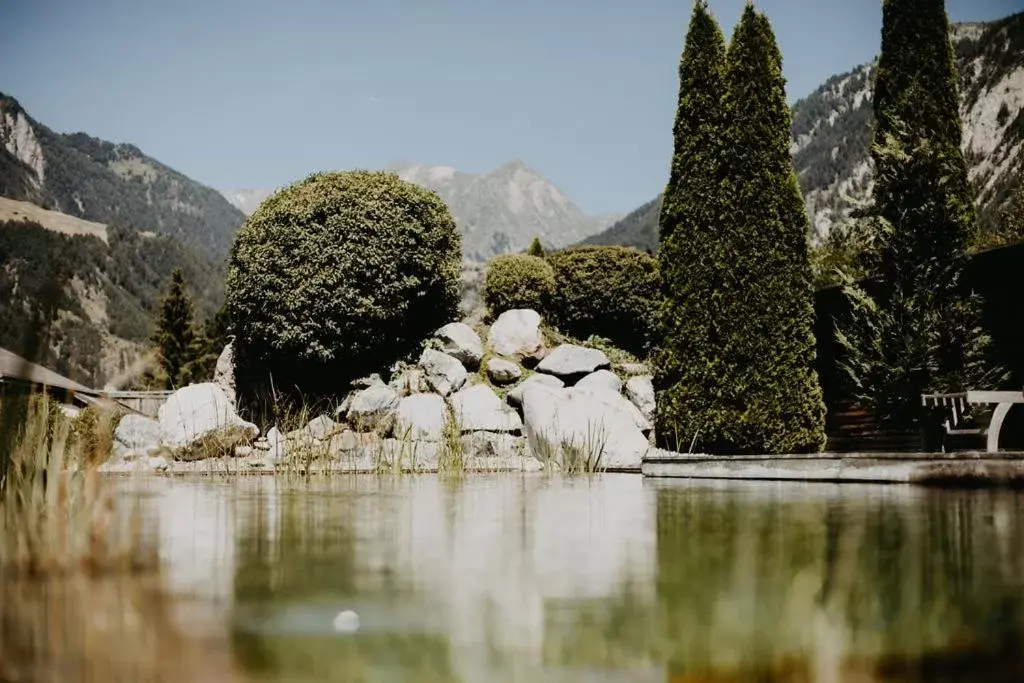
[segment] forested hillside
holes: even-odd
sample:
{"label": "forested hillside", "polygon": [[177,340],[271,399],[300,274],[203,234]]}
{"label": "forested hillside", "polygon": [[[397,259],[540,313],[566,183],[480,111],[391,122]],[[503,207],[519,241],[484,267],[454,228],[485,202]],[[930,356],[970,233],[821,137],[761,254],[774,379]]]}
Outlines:
{"label": "forested hillside", "polygon": [[223,273],[220,265],[166,236],[153,236],[116,223],[107,227],[107,243],[95,236],[61,234],[27,221],[0,221],[0,345],[89,386],[102,386],[137,360],[151,333],[151,312],[177,266],[184,270],[201,319],[213,315],[223,299]]}

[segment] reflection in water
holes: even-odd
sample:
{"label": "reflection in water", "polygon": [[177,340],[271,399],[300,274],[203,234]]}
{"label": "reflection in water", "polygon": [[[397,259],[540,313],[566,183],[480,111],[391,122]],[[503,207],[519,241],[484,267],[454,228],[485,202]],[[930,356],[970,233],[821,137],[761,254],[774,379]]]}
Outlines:
{"label": "reflection in water", "polygon": [[[1023,496],[1010,492],[955,492],[879,486],[658,482],[627,475],[564,479],[527,475],[493,475],[448,482],[434,477],[348,477],[298,485],[271,478],[166,483],[154,506],[171,575],[222,608],[232,656],[243,673],[266,680],[426,681],[530,680],[771,681],[1024,681],[1024,554]],[[346,608],[359,613],[359,631],[335,633],[333,619]],[[170,500],[188,501],[189,510],[171,509]],[[224,542],[216,550],[199,536]]]}

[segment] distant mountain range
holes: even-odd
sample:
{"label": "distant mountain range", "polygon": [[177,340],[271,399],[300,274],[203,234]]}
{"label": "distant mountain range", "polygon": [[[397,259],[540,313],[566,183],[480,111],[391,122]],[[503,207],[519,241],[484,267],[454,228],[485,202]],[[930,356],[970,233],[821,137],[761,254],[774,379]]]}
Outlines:
{"label": "distant mountain range", "polygon": [[[978,191],[977,204],[983,229],[994,230],[999,215],[1017,186],[1024,163],[1024,12],[991,23],[957,24],[953,30],[962,99],[961,113],[964,123],[964,149],[971,168],[970,177]],[[816,91],[792,106],[794,162],[812,221],[812,242],[819,243],[837,221],[845,221],[854,207],[870,197],[872,164],[869,151],[874,120],[871,99],[876,61],[831,78]],[[631,213],[604,232],[586,239],[586,243],[627,245],[652,250],[657,248],[660,196]]]}
{"label": "distant mountain range", "polygon": [[[383,169],[397,173],[403,179],[434,191],[447,203],[463,236],[463,258],[472,261],[484,261],[497,254],[525,250],[535,237],[548,247],[561,247],[577,242],[606,228],[621,216],[614,214],[588,216],[547,179],[520,160],[514,160],[486,173],[477,174],[461,172],[451,167],[404,163],[393,164]],[[221,191],[225,198],[244,213],[251,214],[274,191],[267,189],[226,189]]]}

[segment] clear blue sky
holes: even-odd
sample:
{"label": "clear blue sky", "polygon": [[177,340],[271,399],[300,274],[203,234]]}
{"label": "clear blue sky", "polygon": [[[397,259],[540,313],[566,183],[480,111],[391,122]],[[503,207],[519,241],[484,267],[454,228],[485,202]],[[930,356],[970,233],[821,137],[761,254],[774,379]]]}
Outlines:
{"label": "clear blue sky", "polygon": [[[0,0],[0,90],[17,98],[36,119],[58,131],[83,131],[108,140],[134,143],[150,155],[213,187],[275,187],[317,170],[378,167],[401,160],[450,165],[473,173],[519,157],[548,177],[587,212],[628,211],[654,196],[666,181],[677,86],[676,71],[691,7],[690,0],[297,0],[66,0]],[[831,75],[872,59],[880,43],[881,0],[760,0],[755,4],[769,15],[781,45],[791,101],[804,96]],[[1024,0],[946,0],[952,21],[990,20],[1024,9]],[[727,37],[740,14],[744,0],[710,0]]]}

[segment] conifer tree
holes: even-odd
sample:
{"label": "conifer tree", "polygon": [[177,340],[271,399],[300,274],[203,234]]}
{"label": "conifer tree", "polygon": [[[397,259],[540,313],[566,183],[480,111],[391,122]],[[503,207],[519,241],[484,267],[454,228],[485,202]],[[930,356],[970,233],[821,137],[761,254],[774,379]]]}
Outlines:
{"label": "conifer tree", "polygon": [[543,258],[545,254],[543,247],[539,239],[535,237],[530,246],[528,250],[528,255]]}
{"label": "conifer tree", "polygon": [[[790,116],[778,48],[768,20],[748,4],[736,29],[725,58],[724,87],[703,91],[713,105],[716,93],[723,93],[716,128],[707,136],[720,141],[696,151],[705,153],[711,180],[699,184],[693,199],[694,226],[687,235],[685,223],[666,220],[679,206],[667,196],[662,222],[669,228],[662,244],[666,267],[677,271],[666,279],[669,313],[666,317],[666,349],[675,346],[675,358],[664,351],[659,358],[658,385],[665,385],[665,367],[678,367],[678,382],[662,394],[657,428],[661,439],[714,454],[810,452],[824,447],[824,406],[816,372],[811,277],[807,240],[808,221],[790,157]],[[680,344],[679,328],[701,328]],[[698,246],[685,253],[683,242],[697,238]],[[690,163],[685,156],[677,162],[684,168]],[[709,279],[704,286],[693,280],[702,277]]]}
{"label": "conifer tree", "polygon": [[837,335],[847,354],[844,366],[852,382],[854,396],[884,422],[904,428],[927,428],[920,398],[922,393],[962,390],[972,383],[992,387],[1001,379],[999,371],[985,362],[989,341],[981,327],[980,300],[965,290],[963,279],[967,250],[976,230],[976,219],[965,159],[961,150],[962,129],[955,58],[943,0],[884,0],[883,9],[882,49],[875,85],[874,106],[876,122],[872,152],[875,168],[872,221],[881,289],[872,297],[849,281],[846,290],[853,304],[853,317]]}
{"label": "conifer tree", "polygon": [[184,275],[180,268],[174,270],[169,291],[160,303],[157,311],[156,328],[153,339],[158,351],[161,368],[166,376],[165,381],[168,386],[175,386],[180,382],[183,370],[192,358],[194,333],[193,326],[193,305],[185,290]]}
{"label": "conifer tree", "polygon": [[661,445],[674,450],[689,444],[705,422],[705,413],[714,410],[714,396],[719,378],[717,362],[720,316],[717,304],[728,279],[728,264],[718,226],[720,203],[720,142],[724,126],[722,103],[726,49],[724,37],[705,0],[697,0],[694,6],[679,67],[679,97],[674,129],[674,153],[659,215],[659,267],[662,277],[663,304],[660,314],[660,345],[654,357],[655,387],[658,395],[657,432]]}

